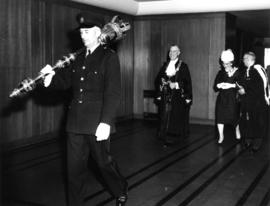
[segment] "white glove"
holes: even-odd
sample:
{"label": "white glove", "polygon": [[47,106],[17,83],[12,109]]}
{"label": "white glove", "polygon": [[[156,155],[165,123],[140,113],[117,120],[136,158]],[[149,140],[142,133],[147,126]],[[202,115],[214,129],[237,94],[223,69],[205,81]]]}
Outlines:
{"label": "white glove", "polygon": [[44,83],[43,81],[45,87],[48,87],[50,84],[54,75],[55,75],[55,71],[53,71],[53,69],[50,65],[46,65],[43,69],[41,69],[40,73],[43,74],[45,74],[44,81]]}
{"label": "white glove", "polygon": [[223,87],[224,83],[223,81],[222,83],[218,83],[217,85],[217,89],[218,87],[219,89]]}
{"label": "white glove", "polygon": [[187,105],[188,104],[191,102],[191,99],[185,99]]}
{"label": "white glove", "polygon": [[96,140],[99,141],[107,140],[109,138],[110,132],[110,125],[109,125],[105,123],[100,123],[97,128],[95,135],[97,137]]}

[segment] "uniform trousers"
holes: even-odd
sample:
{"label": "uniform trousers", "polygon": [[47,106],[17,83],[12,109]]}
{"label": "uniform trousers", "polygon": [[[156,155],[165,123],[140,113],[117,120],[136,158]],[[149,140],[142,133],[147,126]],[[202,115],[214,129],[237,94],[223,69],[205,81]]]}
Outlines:
{"label": "uniform trousers", "polygon": [[83,205],[83,201],[86,195],[86,191],[87,185],[92,183],[87,182],[87,176],[89,171],[88,162],[90,156],[96,162],[97,168],[101,175],[101,177],[107,188],[110,193],[116,198],[127,193],[127,183],[124,177],[120,173],[118,167],[116,163],[113,159],[110,153],[110,139],[102,141],[96,141],[96,136],[94,135],[68,133],[67,138],[67,161],[68,173],[67,171],[68,179],[68,200],[69,206],[79,206]]}

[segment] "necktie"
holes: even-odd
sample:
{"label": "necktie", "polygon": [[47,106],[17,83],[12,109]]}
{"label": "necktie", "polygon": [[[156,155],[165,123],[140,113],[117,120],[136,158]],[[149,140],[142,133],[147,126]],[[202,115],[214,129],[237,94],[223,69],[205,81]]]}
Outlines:
{"label": "necktie", "polygon": [[87,49],[86,52],[86,58],[90,53],[91,55],[91,50],[89,49]]}
{"label": "necktie", "polygon": [[246,78],[249,78],[249,69],[251,68],[247,68],[246,73]]}

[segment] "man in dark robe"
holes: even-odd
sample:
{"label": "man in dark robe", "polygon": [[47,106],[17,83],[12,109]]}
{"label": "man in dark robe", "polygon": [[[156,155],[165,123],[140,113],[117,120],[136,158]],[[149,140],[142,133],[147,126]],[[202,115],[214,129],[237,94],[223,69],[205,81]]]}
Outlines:
{"label": "man in dark robe", "polygon": [[158,137],[164,140],[165,145],[172,144],[167,137],[167,134],[171,134],[175,136],[179,136],[180,138],[184,138],[188,137],[189,133],[189,117],[190,107],[192,103],[192,84],[189,70],[188,65],[179,58],[181,53],[179,47],[176,45],[171,45],[169,53],[169,59],[162,67],[156,79],[156,87],[158,91],[160,122],[158,134]]}

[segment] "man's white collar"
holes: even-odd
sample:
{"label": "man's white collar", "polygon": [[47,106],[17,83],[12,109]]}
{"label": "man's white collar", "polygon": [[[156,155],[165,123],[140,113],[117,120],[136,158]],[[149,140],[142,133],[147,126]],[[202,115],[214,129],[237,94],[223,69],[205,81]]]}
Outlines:
{"label": "man's white collar", "polygon": [[90,51],[91,55],[95,50],[100,44],[101,43],[99,43],[95,45],[89,48],[90,47],[87,47],[87,51],[91,50]]}

